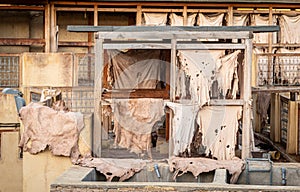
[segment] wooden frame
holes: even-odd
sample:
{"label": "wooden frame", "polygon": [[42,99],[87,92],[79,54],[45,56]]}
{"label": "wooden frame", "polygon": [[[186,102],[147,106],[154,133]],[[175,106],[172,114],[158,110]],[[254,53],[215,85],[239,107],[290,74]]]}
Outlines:
{"label": "wooden frame", "polygon": [[[213,101],[212,104],[221,105],[235,105],[243,107],[243,132],[242,157],[243,159],[251,157],[250,143],[251,131],[250,120],[251,122],[251,76],[252,50],[252,31],[246,31],[243,32],[237,31],[224,30],[204,31],[191,27],[186,31],[178,31],[178,28],[172,27],[164,33],[164,27],[160,27],[160,30],[156,31],[152,31],[150,26],[147,31],[139,31],[139,27],[133,27],[132,25],[131,30],[136,32],[126,32],[130,29],[127,27],[120,27],[115,31],[113,30],[108,32],[104,26],[101,32],[101,27],[96,27],[99,31],[96,35],[96,47],[95,52],[96,56],[95,67],[96,71],[100,71],[100,73],[95,72],[95,108],[94,129],[93,133],[94,137],[93,146],[94,156],[101,156],[101,130],[102,132],[101,123],[101,116],[97,113],[101,105],[101,96],[103,60],[104,48],[116,49],[125,48],[124,43],[128,48],[167,49],[171,49],[170,83],[171,90],[170,91],[170,101],[175,101],[175,90],[171,88],[175,86],[176,82],[175,75],[176,71],[175,66],[176,54],[176,50],[180,49],[177,39],[183,39],[188,40],[192,38],[199,39],[207,38],[230,39],[243,39],[243,46],[237,47],[244,49],[245,57],[245,63],[243,69],[243,77],[244,87],[241,88],[242,98],[239,100],[221,100]],[[128,39],[135,39],[147,41],[152,45],[150,46],[143,46],[137,47],[128,43]],[[161,47],[161,42],[155,42],[148,39],[164,39],[171,40],[166,42],[167,46]],[[216,49],[224,49],[224,45],[216,43],[209,48]],[[205,43],[198,41],[189,41],[188,44],[202,44],[206,47]],[[202,48],[199,46],[191,46],[192,49],[197,48]],[[169,151],[172,147],[172,143],[169,141]],[[169,137],[171,138],[171,129]],[[115,40],[117,43],[112,44]]]}

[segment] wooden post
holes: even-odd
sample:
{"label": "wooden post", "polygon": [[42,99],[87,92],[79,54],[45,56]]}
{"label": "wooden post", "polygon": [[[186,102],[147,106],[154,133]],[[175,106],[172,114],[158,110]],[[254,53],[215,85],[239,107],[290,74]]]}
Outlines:
{"label": "wooden post", "polygon": [[[269,52],[268,57],[268,76],[269,82],[268,80],[269,85],[272,85],[274,83],[273,80],[273,67],[272,56],[270,55],[272,52],[273,37],[273,33],[268,33],[268,54]],[[273,25],[273,10],[271,6],[269,8],[269,25]]]}
{"label": "wooden post", "polygon": [[94,6],[94,26],[98,26],[98,6],[96,3]]}
{"label": "wooden post", "polygon": [[188,17],[187,12],[187,5],[184,5],[183,10],[183,26],[186,26],[187,24],[187,15]]}
{"label": "wooden post", "polygon": [[[171,54],[170,73],[170,100],[171,102],[175,102],[175,95],[176,77],[176,43],[177,43],[175,38],[171,39]],[[169,156],[170,158],[173,154],[174,147],[172,134],[173,130],[173,117],[174,115],[172,110],[170,110],[169,117]]]}
{"label": "wooden post", "polygon": [[233,7],[231,4],[228,8],[228,26],[233,26],[234,22],[233,24]]}
{"label": "wooden post", "polygon": [[51,34],[50,29],[50,4],[46,4],[45,6],[44,17],[44,22],[45,22],[44,26],[44,30],[45,46],[45,52],[48,53],[50,52],[50,45],[51,43],[50,32]]}
{"label": "wooden post", "polygon": [[53,52],[57,52],[57,38],[56,34],[57,36],[56,21],[56,13],[54,4],[52,3],[50,6],[51,17],[50,24],[51,22],[50,27],[51,35],[50,39],[51,38],[50,42],[51,40],[50,51]]}
{"label": "wooden post", "polygon": [[103,39],[99,39],[96,35],[95,44],[95,76],[94,81],[95,79],[94,88],[94,113],[93,134],[93,156],[96,157],[101,157],[101,141],[102,129],[101,124],[102,108],[101,104],[102,86],[102,73],[104,53],[103,46]]}
{"label": "wooden post", "polygon": [[288,108],[288,124],[287,137],[287,141],[286,152],[290,154],[296,154],[298,153],[297,148],[298,150],[298,103],[295,101],[289,101]]}
{"label": "wooden post", "polygon": [[136,24],[137,26],[141,26],[142,24],[142,6],[141,5],[137,5],[136,20]]}
{"label": "wooden post", "polygon": [[245,39],[245,43],[246,47],[245,52],[245,63],[243,66],[243,80],[244,84],[243,91],[243,98],[244,102],[243,109],[243,121],[242,142],[242,159],[245,159],[251,157],[251,133],[254,133],[250,130],[252,129],[251,124],[251,112],[252,114],[251,105],[251,74],[252,54],[252,39]]}
{"label": "wooden post", "polygon": [[280,95],[277,93],[272,93],[271,96],[271,106],[270,123],[270,137],[272,141],[276,142],[280,142]]}

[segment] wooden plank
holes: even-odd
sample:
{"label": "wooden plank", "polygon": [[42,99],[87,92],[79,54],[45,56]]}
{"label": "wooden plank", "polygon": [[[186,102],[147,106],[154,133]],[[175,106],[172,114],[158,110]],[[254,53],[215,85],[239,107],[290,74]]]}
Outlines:
{"label": "wooden plank", "polygon": [[270,86],[266,87],[252,87],[252,92],[270,92],[275,93],[284,92],[299,91],[300,89],[300,87],[298,86]]}
{"label": "wooden plank", "polygon": [[287,140],[287,144],[286,149],[287,153],[291,154],[295,154],[299,151],[297,151],[298,147],[298,103],[295,101],[289,101],[289,103],[288,108],[289,106],[288,113],[288,121]]}
{"label": "wooden plank", "polygon": [[152,31],[158,32],[162,32],[179,31],[183,32],[187,31],[204,32],[213,32],[217,31],[221,33],[222,32],[235,32],[233,31],[239,32],[252,31],[253,33],[258,32],[277,32],[281,29],[280,28],[279,26],[268,26],[270,25],[264,26],[175,26],[177,27],[171,26],[102,26],[94,27],[96,26],[78,25],[68,25],[66,30],[73,32],[111,32],[115,31],[120,32],[154,32]]}
{"label": "wooden plank", "polygon": [[243,66],[243,81],[244,85],[242,89],[243,89],[243,98],[244,102],[243,109],[243,118],[242,145],[242,159],[250,158],[251,156],[251,133],[253,133],[251,129],[252,129],[251,124],[251,115],[252,111],[251,106],[251,74],[252,54],[252,48],[253,50],[252,44],[252,40],[250,39],[246,39],[245,42],[246,46],[245,53],[245,63]]}
{"label": "wooden plank", "polygon": [[199,32],[191,31],[177,31],[163,32],[159,31],[145,32],[134,32],[130,31],[132,32],[110,32],[112,33],[104,32],[98,32],[99,38],[108,39],[117,39],[121,40],[126,39],[168,39],[172,38],[179,39],[233,39],[233,38],[237,39],[252,38],[252,32],[241,31],[241,32],[218,31],[204,31],[200,33]]}
{"label": "wooden plank", "polygon": [[230,106],[243,106],[244,104],[244,100],[239,99],[233,100],[217,99],[213,99],[212,101],[211,99],[209,105],[212,106],[225,106],[223,105]]}
{"label": "wooden plank", "polygon": [[272,141],[276,142],[280,142],[281,138],[280,137],[281,133],[280,135],[281,130],[280,125],[280,95],[277,93],[272,93],[271,96],[271,104],[270,121],[270,137]]}
{"label": "wooden plank", "polygon": [[25,46],[29,46],[33,45],[40,46],[44,46],[46,44],[45,39],[38,39],[22,38],[0,38],[0,45],[19,46],[17,45]]}
{"label": "wooden plank", "polygon": [[165,8],[167,9],[159,8],[142,8],[142,12],[148,12],[159,13],[163,13],[168,12],[166,13],[175,12],[183,12],[183,9],[175,9]]}
{"label": "wooden plank", "polygon": [[95,56],[95,74],[94,81],[95,79],[94,88],[94,109],[93,130],[93,156],[96,157],[101,157],[101,146],[102,128],[101,124],[102,114],[101,103],[102,83],[102,77],[103,69],[102,71],[103,65],[104,54],[103,45],[103,39],[97,39],[96,37],[96,42],[95,51],[96,55]]}
{"label": "wooden plank", "polygon": [[[187,42],[185,43],[179,42],[176,47],[177,50],[214,50],[233,49],[245,49],[245,45],[244,44],[240,44],[220,43],[213,43],[207,44],[204,42],[197,41],[193,42]],[[169,43],[160,43],[162,42],[155,43],[139,42],[129,41],[131,42],[126,42],[122,41],[124,42],[116,42],[118,43],[112,42],[108,42],[103,45],[105,50],[106,49],[171,49],[171,44]]]}

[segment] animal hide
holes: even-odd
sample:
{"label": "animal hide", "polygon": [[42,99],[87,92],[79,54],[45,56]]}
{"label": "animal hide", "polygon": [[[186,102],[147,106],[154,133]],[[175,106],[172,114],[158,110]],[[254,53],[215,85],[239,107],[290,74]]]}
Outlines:
{"label": "animal hide", "polygon": [[84,126],[83,115],[80,113],[56,111],[54,109],[35,103],[31,103],[20,110],[20,115],[22,122],[24,125],[24,129],[19,146],[25,150],[32,154],[36,154],[44,150],[48,145],[53,155],[71,156],[72,161],[77,160],[80,154],[78,147],[78,140],[80,132]]}
{"label": "animal hide", "polygon": [[[205,14],[199,13],[198,16],[197,25],[200,26],[221,26],[223,25],[224,13],[219,14]],[[201,40],[210,41],[218,41],[218,39],[203,39]]]}
{"label": "animal hide", "polygon": [[117,99],[113,100],[112,110],[113,108],[115,127],[114,125],[115,141],[115,145],[126,148],[133,152],[137,153],[141,153],[144,151],[150,152],[151,142],[151,135],[152,129],[156,122],[161,120],[164,114],[164,103],[162,99],[154,99],[145,98],[141,99]]}
{"label": "animal hide", "polygon": [[172,109],[174,113],[173,121],[172,126],[172,135],[174,147],[173,154],[174,155],[176,156],[188,150],[189,155],[190,153],[190,145],[192,142],[193,136],[195,131],[196,121],[195,121],[197,113],[199,110],[199,106],[194,104],[186,104],[167,102],[166,105]]}
{"label": "animal hide", "polygon": [[206,148],[206,152],[205,152],[207,156],[211,155],[215,158],[219,160],[230,160],[235,157],[236,135],[238,128],[238,121],[241,117],[242,113],[242,106],[205,106],[198,112],[197,122],[199,126],[199,130],[203,136],[202,140],[203,144]]}
{"label": "animal hide", "polygon": [[170,172],[174,172],[173,179],[175,180],[177,176],[180,176],[188,172],[190,172],[196,177],[200,174],[204,172],[209,172],[218,169],[227,169],[232,176],[230,180],[230,184],[236,183],[239,177],[245,166],[244,161],[236,157],[231,160],[221,160],[223,161],[204,158],[188,158],[172,157],[168,160]]}
{"label": "animal hide", "polygon": [[117,50],[108,50],[107,52],[109,59],[108,65],[110,70],[112,71],[113,76],[112,78],[110,73],[108,79],[115,89],[155,89],[158,81],[165,81],[161,76],[162,67],[165,67],[164,62],[160,59],[161,54],[160,50],[153,50],[149,51],[141,50],[131,50],[124,52]]}
{"label": "animal hide", "polygon": [[279,22],[281,31],[280,36],[280,42],[286,44],[284,43],[291,44],[296,44],[300,43],[300,36],[299,32],[300,28],[300,15],[294,16],[281,15],[279,18]]}
{"label": "animal hide", "polygon": [[[273,23],[271,24],[269,24],[269,17],[267,16],[256,15],[254,14],[251,19],[251,26],[260,26],[273,25],[277,25],[277,16],[273,16]],[[268,34],[270,33],[255,33],[254,35],[253,42],[256,43],[268,43]],[[273,43],[276,43],[277,41],[277,35],[274,31],[273,36]]]}
{"label": "animal hide", "polygon": [[165,26],[167,22],[167,13],[143,13],[144,19],[144,25],[149,26]]}
{"label": "animal hide", "polygon": [[135,159],[121,159],[101,158],[85,158],[80,160],[82,161],[78,164],[85,167],[97,168],[95,169],[105,175],[105,176],[108,182],[112,181],[114,177],[119,177],[119,181],[121,182],[126,180],[133,176],[136,173],[142,170],[146,165],[147,161],[143,160]]}
{"label": "animal hide", "polygon": [[[183,16],[178,16],[177,14],[173,13],[171,13],[169,17],[170,19],[170,25],[173,26],[184,26],[183,21]],[[187,17],[187,22],[186,26],[194,26],[196,19],[197,14],[192,14]]]}

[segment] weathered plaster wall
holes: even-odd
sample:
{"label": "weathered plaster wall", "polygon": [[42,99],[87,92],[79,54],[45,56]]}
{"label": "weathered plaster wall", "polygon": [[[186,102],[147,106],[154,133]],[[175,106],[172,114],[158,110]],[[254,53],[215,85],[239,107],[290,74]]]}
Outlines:
{"label": "weathered plaster wall", "polygon": [[19,151],[20,151],[18,147],[19,136],[19,132],[4,132],[2,133],[1,134],[1,148],[0,169],[0,191],[3,192],[21,192],[22,190],[22,159],[19,158]]}
{"label": "weathered plaster wall", "polygon": [[[22,190],[22,159],[19,158],[19,153],[20,151],[18,145],[19,140],[20,136],[19,135],[19,131],[12,132],[0,132],[1,139],[0,148],[0,192],[12,191],[17,192]],[[16,108],[14,97],[13,95],[3,95],[0,92],[0,123],[19,123],[19,119]]]}
{"label": "weathered plaster wall", "polygon": [[[29,34],[30,24],[29,26],[30,20],[30,16],[28,12],[18,11],[19,12],[13,11],[1,11],[0,14],[1,21],[0,24],[0,38],[29,38]],[[21,46],[17,47],[11,46],[0,46],[0,53],[20,53],[24,52],[29,51],[29,47]]]}
{"label": "weathered plaster wall", "polygon": [[26,152],[23,156],[23,192],[33,192],[50,191],[50,184],[60,175],[66,170],[72,166],[71,161],[69,157],[53,156],[50,151],[47,150],[43,152],[36,155],[32,155]]}
{"label": "weathered plaster wall", "polygon": [[22,75],[23,79],[22,80],[23,86],[52,86],[56,87],[61,86],[72,86],[73,82],[72,83],[73,77],[73,55],[70,53],[24,53],[22,56],[22,70],[23,68]]}

